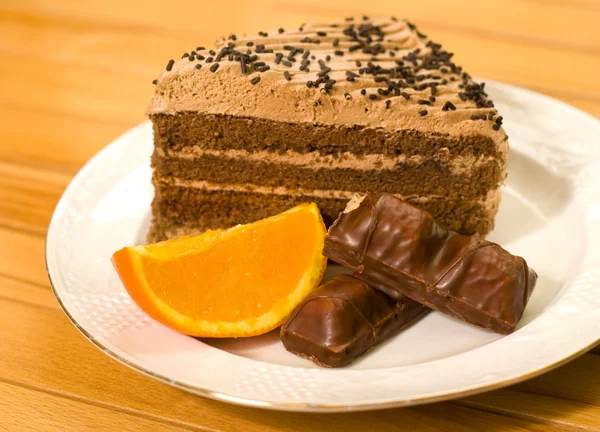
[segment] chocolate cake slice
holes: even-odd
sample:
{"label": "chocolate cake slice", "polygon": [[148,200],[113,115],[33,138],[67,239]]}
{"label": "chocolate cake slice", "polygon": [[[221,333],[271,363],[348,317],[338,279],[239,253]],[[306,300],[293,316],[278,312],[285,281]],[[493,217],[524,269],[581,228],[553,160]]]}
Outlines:
{"label": "chocolate cake slice", "polygon": [[499,187],[506,176],[507,137],[501,127],[502,121],[483,88],[451,61],[452,55],[417,30],[409,21],[393,19],[369,19],[365,17],[332,23],[305,24],[298,28],[261,32],[255,36],[230,36],[217,42],[215,49],[199,47],[183,54],[182,60],[169,60],[165,71],[155,80],[156,90],[147,110],[153,124],[155,149],[152,158],[155,197],[152,206],[153,220],[148,240],[156,241],[252,221],[279,213],[301,202],[316,201],[327,224],[333,222],[354,193],[388,192],[429,211],[443,227],[465,234],[485,234],[492,229],[500,198]]}

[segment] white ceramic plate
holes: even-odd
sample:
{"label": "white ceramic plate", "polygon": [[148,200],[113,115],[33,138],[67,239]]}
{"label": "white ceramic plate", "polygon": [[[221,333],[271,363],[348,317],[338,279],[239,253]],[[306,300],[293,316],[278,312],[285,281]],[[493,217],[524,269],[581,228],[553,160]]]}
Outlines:
{"label": "white ceramic plate", "polygon": [[465,324],[435,312],[351,365],[341,369],[323,369],[285,351],[275,332],[259,337],[236,340],[199,340],[179,334],[153,321],[132,302],[110,264],[111,253],[124,246],[143,242],[149,224],[151,195],[149,158],[152,150],[152,132],[149,122],[136,127],[105,148],[86,165],[68,187],[58,205],[50,225],[47,240],[47,267],[57,298],[74,325],[103,352],[141,373],[197,394],[229,402],[274,409],[306,411],[347,411],[411,405],[458,397],[505,386],[549,370],[586,351],[600,341],[600,124],[597,119],[548,97],[500,83],[488,83],[489,92],[503,116],[511,145],[509,174],[494,232],[489,237],[514,253],[524,256],[539,275],[539,281],[517,331],[505,337]]}

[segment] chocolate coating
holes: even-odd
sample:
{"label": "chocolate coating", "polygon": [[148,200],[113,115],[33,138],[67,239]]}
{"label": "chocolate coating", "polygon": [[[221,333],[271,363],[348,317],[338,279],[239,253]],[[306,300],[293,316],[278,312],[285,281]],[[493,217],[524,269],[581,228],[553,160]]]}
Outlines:
{"label": "chocolate coating", "polygon": [[312,293],[297,307],[281,329],[281,339],[285,348],[292,353],[308,359],[321,366],[328,367],[345,366],[380,342],[392,336],[424,316],[429,310],[420,304],[403,296],[394,301],[381,292],[374,289],[364,282],[349,275],[339,275],[324,284]]}
{"label": "chocolate coating", "polygon": [[367,280],[377,289],[396,299],[407,296],[424,305],[470,323],[503,334],[508,334],[514,331],[536,283],[537,275],[522,258],[511,254],[498,245],[476,236],[466,236],[445,230],[438,226],[430,214],[389,194],[369,194],[360,199],[353,199],[330,228],[325,240],[324,255],[348,268],[358,272],[357,276]]}

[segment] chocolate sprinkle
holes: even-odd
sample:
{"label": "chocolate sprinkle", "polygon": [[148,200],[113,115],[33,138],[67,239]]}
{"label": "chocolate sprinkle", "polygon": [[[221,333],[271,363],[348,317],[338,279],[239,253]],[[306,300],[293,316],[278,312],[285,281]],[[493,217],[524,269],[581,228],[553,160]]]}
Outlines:
{"label": "chocolate sprinkle", "polygon": [[426,110],[421,110],[420,112],[419,110],[419,115],[422,116],[423,116],[427,115],[428,111]]}
{"label": "chocolate sprinkle", "polygon": [[255,85],[260,82],[261,78],[258,76],[250,80],[251,84]]}
{"label": "chocolate sprinkle", "polygon": [[285,30],[283,28],[279,28],[278,31],[279,34],[284,33]]}
{"label": "chocolate sprinkle", "polygon": [[158,85],[158,80],[156,79],[155,78],[152,82],[152,84],[156,85],[157,83]]}
{"label": "chocolate sprinkle", "polygon": [[171,71],[174,64],[174,60],[172,58],[168,63],[166,67],[166,71]]}
{"label": "chocolate sprinkle", "polygon": [[211,66],[210,71],[214,73],[215,72],[216,72],[219,67],[219,63],[215,63]]}
{"label": "chocolate sprinkle", "polygon": [[456,110],[456,109],[455,105],[451,102],[450,101],[446,101],[446,102],[442,108],[442,111]]}
{"label": "chocolate sprinkle", "polygon": [[345,53],[341,50],[338,50],[334,51],[334,54],[338,56],[343,56],[344,54]]}
{"label": "chocolate sprinkle", "polygon": [[287,81],[291,81],[292,77],[290,73],[288,71],[284,71],[283,76],[284,74],[284,76]]}
{"label": "chocolate sprinkle", "polygon": [[362,89],[361,91],[361,95],[366,95],[366,89]]}
{"label": "chocolate sprinkle", "polygon": [[377,95],[373,94],[370,94],[369,97],[372,101],[373,100],[377,99]]}
{"label": "chocolate sprinkle", "polygon": [[496,124],[493,124],[492,128],[496,131],[498,131],[500,129],[500,125]]}
{"label": "chocolate sprinkle", "polygon": [[318,31],[317,34],[319,36],[323,37],[327,36],[327,33],[322,31]]}
{"label": "chocolate sprinkle", "polygon": [[386,109],[389,109],[391,105],[391,100],[387,100],[385,104],[386,104]]}
{"label": "chocolate sprinkle", "polygon": [[334,39],[332,43],[334,47],[337,47],[338,46],[340,41],[339,38],[335,38],[337,39]]}
{"label": "chocolate sprinkle", "polygon": [[271,53],[274,51],[271,49],[265,49],[265,45],[263,44],[257,44],[255,49],[256,53]]}
{"label": "chocolate sprinkle", "polygon": [[201,70],[202,65],[199,63],[198,62],[195,66],[195,68],[199,70],[200,68]]}
{"label": "chocolate sprinkle", "polygon": [[431,102],[429,100],[425,100],[421,99],[422,100],[418,100],[417,103],[421,105],[431,105]]}

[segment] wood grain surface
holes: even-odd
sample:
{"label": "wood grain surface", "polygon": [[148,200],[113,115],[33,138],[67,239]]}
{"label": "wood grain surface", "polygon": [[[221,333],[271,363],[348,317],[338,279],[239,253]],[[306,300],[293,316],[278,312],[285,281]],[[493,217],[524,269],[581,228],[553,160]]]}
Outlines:
{"label": "wood grain surface", "polygon": [[600,431],[600,348],[544,375],[512,387],[454,401],[410,408],[364,413],[314,415],[263,411],[230,405],[193,396],[134,372],[99,352],[76,331],[59,307],[50,290],[44,263],[44,238],[54,206],[73,175],[96,152],[127,129],[144,120],[144,110],[153,90],[151,82],[170,59],[199,44],[207,45],[222,35],[294,26],[306,21],[329,20],[350,15],[395,15],[412,19],[431,37],[456,53],[457,62],[473,75],[526,87],[564,101],[600,117],[600,0],[415,1],[357,1],[278,0],[205,2],[194,0],[149,1],[3,0],[0,4],[0,270],[0,430],[15,431],[215,431],[374,431]]}

